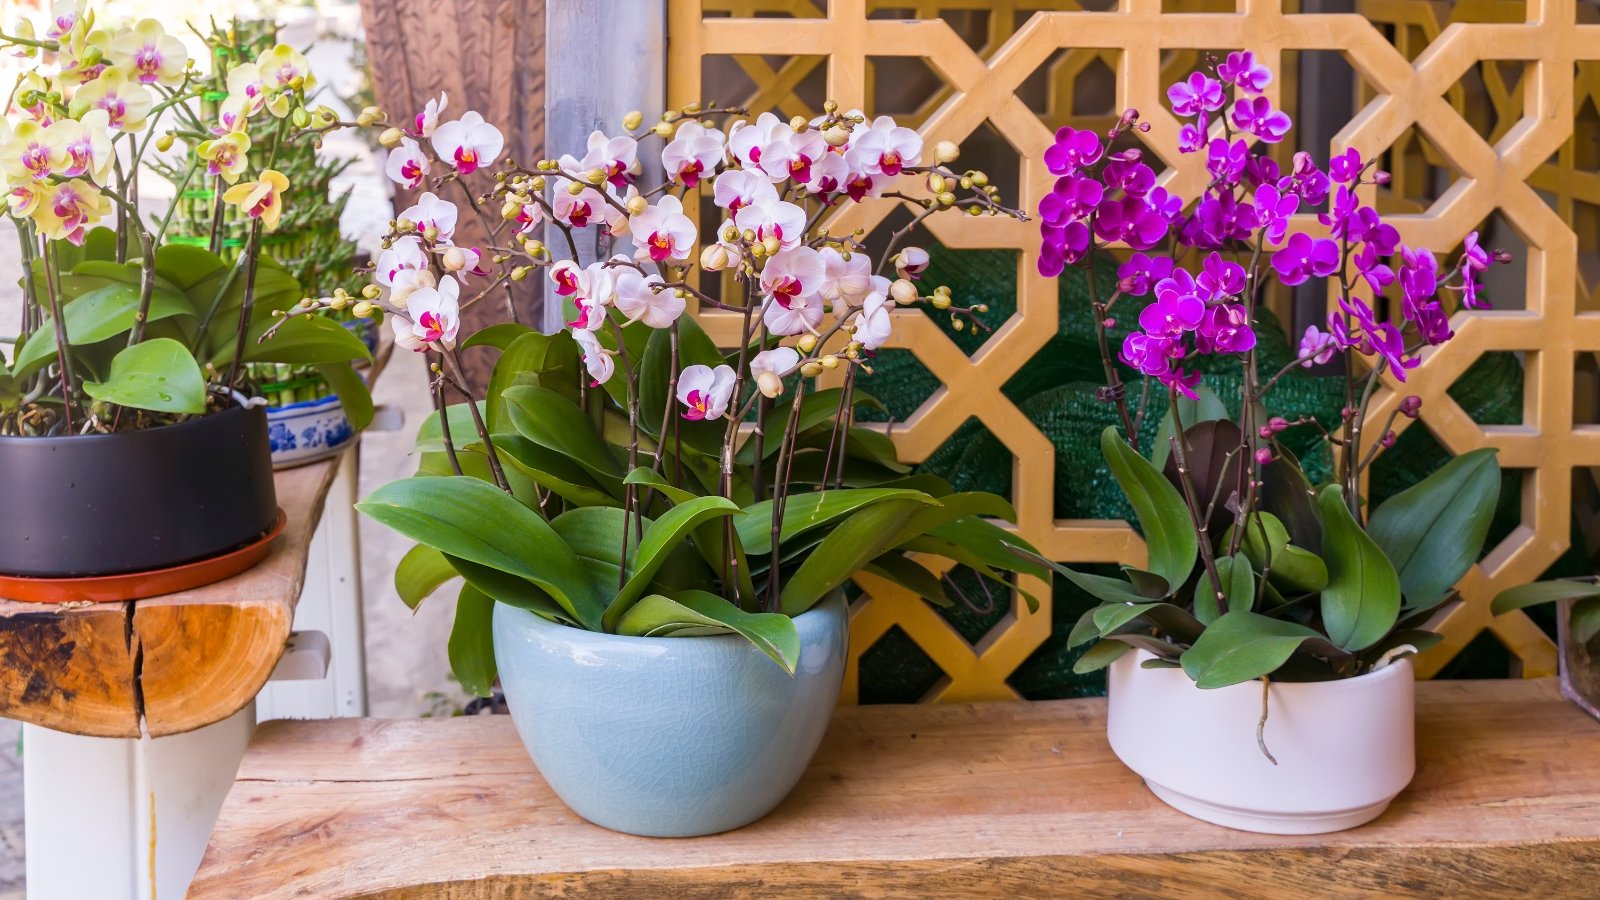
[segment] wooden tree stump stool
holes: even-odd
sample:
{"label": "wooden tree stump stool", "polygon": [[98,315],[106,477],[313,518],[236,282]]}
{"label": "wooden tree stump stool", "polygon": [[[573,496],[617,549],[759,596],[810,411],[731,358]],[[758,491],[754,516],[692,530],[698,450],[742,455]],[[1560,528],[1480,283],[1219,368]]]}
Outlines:
{"label": "wooden tree stump stool", "polygon": [[355,719],[263,724],[246,756],[193,886],[191,898],[277,897],[502,898],[585,891],[602,896],[1211,896],[1452,895],[1591,896],[1600,880],[1600,725],[1560,698],[1554,680],[1510,682],[1431,682],[1418,684],[1418,775],[1387,813],[1370,826],[1334,835],[1279,837],[1232,831],[1188,818],[1158,802],[1106,746],[1103,700],[841,708],[819,754],[794,794],[770,816],[737,832],[697,839],[648,839],[619,834],[585,823],[561,804],[535,770],[506,716],[394,721]]}

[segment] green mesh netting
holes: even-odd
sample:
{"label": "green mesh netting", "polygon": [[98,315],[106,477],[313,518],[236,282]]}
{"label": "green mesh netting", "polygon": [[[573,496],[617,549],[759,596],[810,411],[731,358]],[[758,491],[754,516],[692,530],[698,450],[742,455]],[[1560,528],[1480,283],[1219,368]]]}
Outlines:
{"label": "green mesh netting", "polygon": [[[1094,398],[1103,377],[1085,277],[1061,278],[1059,332],[1007,382],[1002,391],[1056,446],[1054,513],[1061,518],[1131,518],[1131,510],[1099,458],[1099,434],[1118,421],[1113,407]],[[1079,653],[1067,650],[1064,638],[1081,612],[1097,601],[1063,579],[1057,579],[1053,589],[1053,635],[1011,676],[1010,683],[1027,699],[1046,699],[1092,695],[1104,692],[1104,674],[1080,676],[1070,670]],[[1018,255],[1008,251],[954,251],[930,246],[931,263],[922,283],[950,285],[959,303],[987,303],[986,324],[999,325],[1015,313]],[[975,419],[966,422],[918,468],[947,478],[957,490],[986,490],[1012,497],[1013,453]],[[894,628],[861,657],[861,702],[915,702],[942,677],[939,668],[904,632]],[[1448,391],[1476,422],[1502,425],[1521,421],[1524,370],[1514,353],[1485,353]],[[1370,489],[1377,503],[1426,476],[1449,458],[1447,452],[1420,423],[1408,429],[1374,466]],[[906,349],[881,353],[868,389],[888,407],[878,418],[906,419],[941,383]],[[1291,419],[1304,414],[1335,425],[1344,402],[1344,377],[1295,372],[1281,379],[1271,395],[1273,412]],[[977,641],[1005,616],[1005,608],[991,608],[972,573],[957,569],[952,576],[968,603],[940,612],[968,641]],[[1508,655],[1492,638],[1473,642],[1447,669],[1452,677],[1504,677]],[[1272,373],[1292,359],[1294,351],[1281,325],[1265,310],[1258,323],[1261,369]],[[1488,547],[1492,547],[1520,523],[1521,472],[1507,469]],[[1332,461],[1314,428],[1287,432],[1285,444],[1300,456],[1313,481],[1327,479]],[[1204,381],[1237,415],[1241,380],[1228,359],[1206,360]],[[941,316],[939,327],[968,354],[975,352],[990,334],[956,330]],[[1135,320],[1139,306],[1118,304],[1111,338],[1116,345]],[[1109,297],[1115,281],[1115,263],[1107,261],[1098,268],[1099,296]],[[1581,551],[1573,550],[1551,571],[1582,573],[1586,564]],[[1141,441],[1152,441],[1161,416],[1153,411],[1143,421]],[[1138,377],[1124,369],[1131,396],[1138,397]],[[1150,403],[1159,410],[1163,400],[1155,395]]]}

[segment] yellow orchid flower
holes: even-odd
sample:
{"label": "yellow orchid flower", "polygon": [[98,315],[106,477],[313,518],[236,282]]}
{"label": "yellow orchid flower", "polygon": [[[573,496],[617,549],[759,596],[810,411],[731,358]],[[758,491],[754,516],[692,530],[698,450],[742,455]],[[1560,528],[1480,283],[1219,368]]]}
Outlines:
{"label": "yellow orchid flower", "polygon": [[11,185],[47,179],[51,174],[62,172],[69,160],[63,148],[54,146],[47,135],[47,128],[34,121],[25,120],[18,123],[0,145],[0,171],[4,172]]}
{"label": "yellow orchid flower", "polygon": [[126,132],[137,132],[143,128],[153,103],[153,98],[145,86],[129,78],[127,71],[115,66],[105,68],[96,79],[80,87],[73,99],[70,109],[78,116],[90,109],[102,109],[107,112],[110,127]]}
{"label": "yellow orchid flower", "polygon": [[250,217],[259,219],[268,232],[276,229],[282,210],[282,194],[289,186],[289,181],[283,174],[275,170],[262,170],[260,180],[239,183],[226,191],[223,196],[223,201],[238,206]]}
{"label": "yellow orchid flower", "polygon": [[248,164],[248,154],[251,144],[250,138],[243,131],[232,131],[219,138],[201,143],[196,149],[198,156],[208,162],[207,174],[214,177],[220,176],[231,185],[236,183]]}
{"label": "yellow orchid flower", "polygon": [[309,94],[316,82],[306,57],[288,45],[280,43],[259,55],[255,64],[268,91],[297,90]]}
{"label": "yellow orchid flower", "polygon": [[87,230],[111,211],[111,201],[93,184],[81,179],[74,179],[54,185],[38,200],[32,216],[41,233],[51,240],[64,240],[81,245]]}
{"label": "yellow orchid flower", "polygon": [[116,36],[110,44],[110,55],[115,64],[131,73],[142,84],[178,85],[182,82],[188,56],[187,49],[181,41],[167,34],[157,20],[147,18],[140,21],[132,28]]}
{"label": "yellow orchid flower", "polygon": [[55,170],[55,174],[67,178],[75,178],[87,175],[97,184],[106,185],[114,160],[111,137],[109,133],[109,113],[103,109],[92,109],[83,115],[81,120],[64,119],[51,124],[45,131],[45,137],[52,150],[60,154],[63,159],[62,165]]}
{"label": "yellow orchid flower", "polygon": [[41,183],[26,183],[16,185],[10,188],[6,196],[7,207],[12,216],[19,219],[32,216],[44,197],[49,186]]}

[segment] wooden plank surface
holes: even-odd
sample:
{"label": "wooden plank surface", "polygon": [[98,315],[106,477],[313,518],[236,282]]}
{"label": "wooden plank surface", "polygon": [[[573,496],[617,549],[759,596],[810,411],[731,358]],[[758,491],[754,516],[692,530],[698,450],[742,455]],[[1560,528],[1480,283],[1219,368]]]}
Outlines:
{"label": "wooden plank surface", "polygon": [[181,733],[227,718],[248,703],[265,683],[283,651],[305,576],[310,541],[339,464],[335,458],[276,473],[277,502],[287,515],[286,527],[262,563],[233,578],[189,591],[132,602],[57,606],[0,600],[0,716],[76,734],[128,738],[139,738],[141,714],[151,736]]}
{"label": "wooden plank surface", "polygon": [[1103,700],[840,708],[820,753],[796,791],[769,818],[734,833],[689,840],[630,837],[590,825],[563,807],[539,776],[506,717],[266,723],[261,726],[221,813],[191,898],[358,897],[508,898],[582,891],[608,896],[865,895],[1158,896],[1386,894],[1592,896],[1600,879],[1600,725],[1563,700],[1549,679],[1511,682],[1435,682],[1418,684],[1419,772],[1412,786],[1371,826],[1335,835],[1279,837],[1232,831],[1190,819],[1162,805],[1113,757],[1105,741]]}

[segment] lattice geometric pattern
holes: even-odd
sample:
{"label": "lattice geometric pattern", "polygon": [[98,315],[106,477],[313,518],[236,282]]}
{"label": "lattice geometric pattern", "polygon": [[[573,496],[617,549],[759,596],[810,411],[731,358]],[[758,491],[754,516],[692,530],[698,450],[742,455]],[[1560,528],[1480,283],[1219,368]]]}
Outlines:
{"label": "lattice geometric pattern", "polygon": [[[1577,424],[1574,371],[1580,356],[1600,352],[1600,315],[1591,311],[1596,273],[1580,269],[1580,248],[1594,252],[1595,219],[1580,209],[1600,202],[1594,145],[1600,25],[1582,23],[1575,0],[1481,3],[1461,21],[1441,20],[1440,3],[1365,1],[1361,15],[1298,14],[1276,0],[1188,3],[1124,0],[1118,5],[968,0],[893,4],[844,0],[670,0],[669,100],[676,105],[729,90],[701,82],[709,59],[733,57],[753,82],[752,105],[793,115],[811,112],[804,85],[823,71],[820,95],[872,112],[874,57],[919,59],[940,81],[919,122],[926,139],[963,141],[988,126],[1016,152],[1020,207],[1032,209],[1053,180],[1040,161],[1057,119],[1070,118],[1075,74],[1099,63],[1114,71],[1114,110],[1134,106],[1153,127],[1146,143],[1166,165],[1165,185],[1192,197],[1207,183],[1201,159],[1172,154],[1179,122],[1166,109],[1163,86],[1200,51],[1247,48],[1280,73],[1303,51],[1341,53],[1363,83],[1362,106],[1319,156],[1354,146],[1401,160],[1423,155],[1434,183],[1396,223],[1405,241],[1447,252],[1494,215],[1525,244],[1525,307],[1455,315],[1456,340],[1428,355],[1400,394],[1389,384],[1375,403],[1379,422],[1406,392],[1423,396],[1422,424],[1452,453],[1493,445],[1506,468],[1523,469],[1523,521],[1461,584],[1465,602],[1437,624],[1446,642],[1423,659],[1419,670],[1431,675],[1485,628],[1491,630],[1531,676],[1553,673],[1556,655],[1548,638],[1524,615],[1490,618],[1487,601],[1501,588],[1538,578],[1569,544],[1574,471],[1600,466],[1600,426]],[[1004,248],[1018,251],[1018,310],[970,357],[921,313],[901,313],[895,345],[909,349],[945,384],[892,433],[904,459],[922,461],[973,416],[1014,453],[1014,499],[1021,532],[1056,560],[1143,564],[1143,542],[1123,521],[1056,520],[1053,509],[1054,447],[999,389],[1054,334],[1058,320],[1056,283],[1037,274],[1034,224],[951,216],[929,221],[936,239],[951,249]],[[1030,614],[1022,605],[974,646],[919,599],[865,575],[853,622],[853,657],[898,625],[945,671],[929,700],[1014,698],[1006,679],[1050,633],[1049,608]],[[1524,353],[1527,383],[1522,425],[1486,426],[1473,422],[1445,391],[1479,356],[1492,350]],[[895,200],[845,208],[834,228],[876,227],[895,211]],[[1036,88],[1043,68],[1053,100],[1043,119],[1020,95]],[[733,316],[707,312],[701,317],[718,340],[738,340]],[[1274,103],[1294,92],[1292,77],[1271,86]],[[1307,215],[1295,226],[1314,233],[1320,226]],[[987,14],[981,27],[961,15]],[[852,664],[847,699],[858,686]]]}

